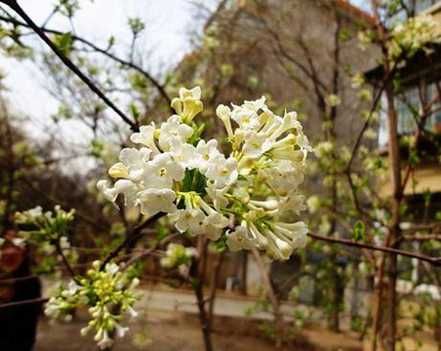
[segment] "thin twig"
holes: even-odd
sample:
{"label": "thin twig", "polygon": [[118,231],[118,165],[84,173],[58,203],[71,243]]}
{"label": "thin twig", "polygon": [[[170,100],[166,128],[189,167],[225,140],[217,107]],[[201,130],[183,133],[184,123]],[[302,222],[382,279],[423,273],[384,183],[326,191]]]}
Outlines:
{"label": "thin twig", "polygon": [[433,257],[416,253],[401,250],[388,247],[378,246],[371,245],[360,242],[353,241],[353,240],[322,236],[310,233],[308,233],[308,236],[313,239],[323,241],[344,245],[346,246],[357,247],[361,249],[365,249],[395,254],[403,256],[417,259],[421,261],[427,262],[435,266],[441,266],[441,257]]}
{"label": "thin twig", "polygon": [[133,131],[138,131],[139,127],[116,106],[80,69],[65,55],[57,47],[49,38],[45,33],[27,14],[17,2],[16,0],[0,0],[0,2],[6,4],[20,16],[28,25],[45,43],[75,75],[76,75],[111,109],[127,124],[128,124]]}
{"label": "thin twig", "polygon": [[76,283],[80,283],[79,282],[76,277],[76,275],[73,269],[64,253],[59,240],[57,240],[54,245],[58,254],[61,258],[64,265],[68,271],[72,278]]}
{"label": "thin twig", "polygon": [[[167,93],[163,85],[155,78],[148,72],[140,66],[131,61],[126,60],[110,52],[108,47],[104,49],[99,47],[92,42],[84,38],[74,34],[71,34],[71,40],[79,42],[85,45],[94,51],[99,53],[120,64],[123,66],[128,67],[139,73],[152,83],[152,84],[158,91],[161,96],[166,102],[170,109],[171,99]],[[14,25],[29,28],[31,27],[26,23],[18,20],[14,18],[8,18],[0,15],[0,20]],[[43,25],[39,28],[44,32],[48,34],[61,35],[66,34],[63,32],[58,30],[46,28]]]}
{"label": "thin twig", "polygon": [[135,243],[144,235],[143,230],[150,225],[154,223],[160,218],[164,216],[164,213],[158,213],[151,217],[141,224],[134,228],[124,241],[107,256],[104,260],[100,268],[102,271],[107,264],[113,259],[118,256],[119,253],[130,245]]}
{"label": "thin twig", "polygon": [[47,298],[35,298],[37,299],[32,299],[19,301],[1,304],[0,305],[0,309],[10,308],[13,307],[17,307],[25,305],[36,304],[43,304],[49,301],[49,299]]}

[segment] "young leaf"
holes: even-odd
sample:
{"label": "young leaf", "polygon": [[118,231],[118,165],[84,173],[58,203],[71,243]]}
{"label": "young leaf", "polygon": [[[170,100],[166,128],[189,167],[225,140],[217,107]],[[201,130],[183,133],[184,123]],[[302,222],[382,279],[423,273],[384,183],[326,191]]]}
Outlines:
{"label": "young leaf", "polygon": [[361,221],[357,221],[354,226],[354,240],[359,241],[364,241],[365,239],[365,224]]}

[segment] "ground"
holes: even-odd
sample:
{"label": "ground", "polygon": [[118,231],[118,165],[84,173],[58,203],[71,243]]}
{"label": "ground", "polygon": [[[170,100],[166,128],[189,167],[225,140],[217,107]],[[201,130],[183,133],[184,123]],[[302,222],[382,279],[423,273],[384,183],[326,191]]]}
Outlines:
{"label": "ground", "polygon": [[[117,342],[113,351],[204,351],[194,295],[190,291],[152,288],[145,286],[142,291],[142,298],[136,306],[141,315],[135,320],[130,322],[130,333],[123,339]],[[247,318],[245,311],[255,305],[256,300],[248,297],[231,296],[227,294],[219,294],[216,300],[215,309],[216,318],[214,326],[213,341],[215,351],[271,351],[275,350],[274,342],[263,335],[262,327],[271,323],[272,314],[260,312],[253,315],[254,319]],[[87,319],[87,313],[80,311],[73,321],[68,323],[60,322],[50,322],[44,318],[40,321],[37,344],[35,351],[98,351],[91,337],[80,337],[80,329],[85,326]],[[291,342],[277,350],[284,351],[363,351],[363,346],[357,334],[348,332],[338,333],[332,333],[324,328],[307,326],[301,330],[290,332]],[[417,339],[425,341],[419,351],[433,351],[437,350],[430,333],[426,332]],[[406,349],[416,350],[416,340],[406,339]],[[282,305],[282,310],[288,314],[292,307],[288,305]],[[369,343],[366,341],[364,350],[369,350]]]}
{"label": "ground", "polygon": [[[116,344],[114,351],[136,351],[140,350],[153,351],[204,351],[198,321],[195,316],[179,312],[175,313],[155,311],[150,311],[131,324],[131,333]],[[222,318],[216,321],[213,341],[216,351],[269,351],[275,349],[274,344],[269,340],[261,336],[258,325],[252,322],[242,320]],[[36,351],[97,351],[93,341],[89,338],[80,336],[80,329],[84,326],[85,318],[79,316],[69,323],[59,322],[53,323],[44,319],[40,322]],[[343,334],[335,334],[322,330],[309,330],[301,335],[296,335],[292,343],[283,347],[281,351],[289,350],[304,351],[326,350],[333,351],[356,351],[361,350],[361,345],[354,336]],[[326,340],[326,346],[319,345]]]}

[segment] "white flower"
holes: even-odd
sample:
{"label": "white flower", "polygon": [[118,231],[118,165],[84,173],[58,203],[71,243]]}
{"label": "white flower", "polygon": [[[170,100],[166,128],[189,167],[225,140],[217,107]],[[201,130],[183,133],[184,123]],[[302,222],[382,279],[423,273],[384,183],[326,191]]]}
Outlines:
{"label": "white flower", "polygon": [[150,124],[152,125],[144,126],[140,126],[140,131],[137,133],[133,133],[130,138],[130,139],[133,143],[140,144],[147,146],[155,154],[159,153],[159,151],[155,143],[155,139],[154,135],[155,135],[156,128],[154,123]]}
{"label": "white flower", "polygon": [[173,140],[182,142],[186,142],[188,138],[190,138],[193,133],[193,129],[189,126],[182,123],[180,116],[172,115],[167,121],[162,124],[160,128],[159,141],[159,145],[163,151],[169,151],[172,145]]}
{"label": "white flower", "polygon": [[221,208],[225,208],[228,204],[229,202],[225,195],[227,192],[228,188],[226,187],[222,189],[218,189],[209,183],[206,189],[208,195],[213,203],[213,205],[216,210],[220,210]]}
{"label": "white flower", "polygon": [[210,160],[214,160],[217,157],[222,155],[218,149],[218,143],[216,139],[212,139],[207,142],[204,140],[200,140],[196,147],[196,152],[200,155],[199,164],[199,169],[201,173],[205,173],[208,167]]}
{"label": "white flower", "polygon": [[308,198],[307,203],[309,210],[312,213],[314,213],[318,211],[320,207],[320,200],[318,196],[312,196]]}
{"label": "white flower", "polygon": [[[292,246],[287,242],[276,237],[272,237],[268,242],[266,249],[267,254],[275,259],[280,260],[288,260],[290,256],[291,256],[294,249],[294,247]],[[268,236],[270,236],[271,232],[267,232]]]}
{"label": "white flower", "polygon": [[129,330],[129,328],[127,327],[123,327],[118,323],[116,323],[115,326],[116,332],[116,336],[119,338],[123,338]]}
{"label": "white flower", "polygon": [[119,162],[111,166],[111,167],[108,171],[109,176],[113,178],[127,178],[129,175],[129,171],[128,169],[123,163]]}
{"label": "white flower", "polygon": [[234,252],[236,251],[243,250],[243,249],[247,250],[251,249],[254,245],[254,240],[250,236],[248,229],[243,225],[239,225],[241,226],[237,226],[233,232],[227,233],[227,238],[226,243],[229,249]]}
{"label": "white flower", "polygon": [[308,230],[307,225],[303,222],[290,223],[276,222],[273,227],[275,234],[281,239],[286,239],[295,248],[302,248],[306,245],[306,241]]}
{"label": "white flower", "polygon": [[186,123],[191,122],[195,116],[199,113],[203,111],[203,104],[201,100],[201,88],[198,86],[190,90],[183,88],[179,89],[179,97],[172,100],[171,105],[175,110],[178,115],[182,117],[182,120]]}
{"label": "white flower", "polygon": [[109,182],[105,180],[102,180],[97,183],[97,188],[102,192],[106,199],[114,203],[119,195],[122,194],[124,195],[124,202],[125,206],[130,207],[134,207],[137,202],[137,197],[138,189],[135,183],[129,180],[121,179],[114,183],[114,187],[109,187]]}
{"label": "white flower", "polygon": [[299,214],[306,209],[305,200],[305,196],[296,192],[296,190],[292,190],[294,191],[289,192],[287,196],[282,199],[282,201],[280,201],[279,206],[280,211],[291,211],[296,214],[298,215]]}
{"label": "white flower", "polygon": [[265,168],[260,171],[260,173],[277,193],[280,195],[285,196],[291,191],[296,188],[303,182],[304,178],[303,170],[300,168],[296,168],[296,165],[291,162],[287,160],[278,160],[272,162],[270,167]]}
{"label": "white flower", "polygon": [[145,166],[143,170],[143,178],[144,186],[151,188],[156,188],[160,189],[165,188],[171,188],[173,184],[173,181],[179,181],[183,179],[184,175],[184,168],[177,162],[173,159],[170,153],[164,153],[158,155],[152,160],[148,162]]}
{"label": "white flower", "polygon": [[26,244],[26,240],[23,238],[14,238],[11,240],[14,245],[20,247],[20,248],[24,248]]}
{"label": "white flower", "polygon": [[113,341],[109,336],[107,331],[103,331],[100,335],[100,333],[96,334],[100,336],[99,337],[95,337],[95,341],[98,341],[97,344],[98,347],[103,350],[104,349],[111,347],[113,345]]}
{"label": "white flower", "polygon": [[141,207],[141,213],[151,216],[155,215],[156,213],[163,212],[167,213],[176,211],[176,206],[174,203],[176,196],[175,192],[169,189],[162,189],[150,188],[138,193],[139,198],[139,202]]}
{"label": "white flower", "polygon": [[227,159],[222,155],[219,155],[211,160],[209,165],[205,174],[209,180],[213,181],[216,188],[222,188],[226,186],[230,185],[236,181],[238,176],[237,163],[235,159],[231,157]]}
{"label": "white flower", "polygon": [[260,249],[264,249],[268,244],[268,239],[261,232],[257,227],[255,223],[251,222],[248,222],[247,225],[248,231],[249,229],[250,236],[255,244],[256,247]]}
{"label": "white flower", "polygon": [[253,112],[257,112],[260,110],[267,110],[266,101],[266,99],[263,95],[260,99],[251,101],[245,101],[243,105],[242,104],[242,108]]}
{"label": "white flower", "polygon": [[[148,148],[144,148],[138,149],[132,148],[124,148],[120,153],[119,158],[123,165],[127,166],[127,176],[122,175],[122,177],[128,177],[136,181],[143,173],[144,168],[147,164],[149,160],[152,151]],[[113,167],[108,171],[111,176],[110,171]]]}
{"label": "white flower", "polygon": [[224,124],[226,130],[229,137],[233,137],[233,131],[231,123],[231,112],[230,108],[224,105],[219,105],[216,110],[216,115],[217,115],[219,119],[221,119]]}
{"label": "white flower", "polygon": [[211,240],[218,240],[221,236],[223,232],[224,228],[228,226],[229,222],[228,218],[227,218],[220,213],[210,208],[210,211],[208,211],[203,223],[205,236]]}
{"label": "white flower", "polygon": [[36,206],[36,207],[25,212],[32,218],[36,218],[42,216],[42,207],[40,206]]}
{"label": "white flower", "polygon": [[267,142],[269,138],[265,134],[253,132],[249,132],[245,134],[245,142],[243,148],[244,156],[257,159],[261,156],[271,148],[271,144]]}
{"label": "white flower", "polygon": [[190,234],[195,235],[203,234],[205,230],[205,221],[204,223],[205,215],[201,210],[193,208],[187,208],[189,209],[179,210],[168,215],[170,219],[173,222],[177,230],[182,233],[188,231]]}
{"label": "white flower", "polygon": [[137,318],[139,314],[138,313],[138,312],[133,309],[133,308],[129,306],[127,309],[127,311],[130,317],[133,318]]}
{"label": "white flower", "polygon": [[112,276],[116,274],[119,270],[119,266],[117,264],[113,263],[108,263],[105,268],[106,272],[111,274]]}
{"label": "white flower", "polygon": [[71,247],[70,242],[69,242],[67,237],[66,236],[62,236],[61,238],[60,236],[60,247],[64,250],[69,249]]}
{"label": "white flower", "polygon": [[186,143],[182,143],[174,139],[171,144],[172,146],[170,152],[174,160],[180,164],[183,168],[188,169],[193,169],[197,168],[201,166],[203,161],[201,155],[197,152],[195,147],[193,145]]}
{"label": "white flower", "polygon": [[241,106],[233,105],[233,109],[231,113],[231,118],[239,125],[240,129],[245,131],[248,130],[257,130],[261,127],[261,122],[257,113],[258,109],[265,107],[265,99],[263,96],[260,100],[254,101],[247,101]]}
{"label": "white flower", "polygon": [[60,306],[56,298],[51,297],[45,306],[45,308],[44,313],[49,317],[54,318],[58,318],[61,312]]}

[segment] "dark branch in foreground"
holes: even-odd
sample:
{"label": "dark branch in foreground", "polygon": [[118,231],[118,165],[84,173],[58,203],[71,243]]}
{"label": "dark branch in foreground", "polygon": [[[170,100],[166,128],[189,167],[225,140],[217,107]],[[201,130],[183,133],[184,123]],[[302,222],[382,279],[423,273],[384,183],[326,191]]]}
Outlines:
{"label": "dark branch in foreground", "polygon": [[26,23],[50,48],[71,71],[76,75],[111,109],[127,124],[128,124],[133,131],[138,131],[139,127],[118,108],[87,76],[66,56],[62,53],[52,41],[48,37],[45,33],[27,14],[15,0],[0,0],[0,3],[3,3],[7,5],[19,15]]}
{"label": "dark branch in foreground", "polygon": [[117,257],[119,253],[130,245],[136,243],[144,234],[142,230],[153,224],[159,219],[165,215],[162,213],[158,213],[151,217],[141,224],[134,228],[122,243],[116,248],[106,257],[101,265],[100,269],[103,270],[108,263],[112,260]]}

